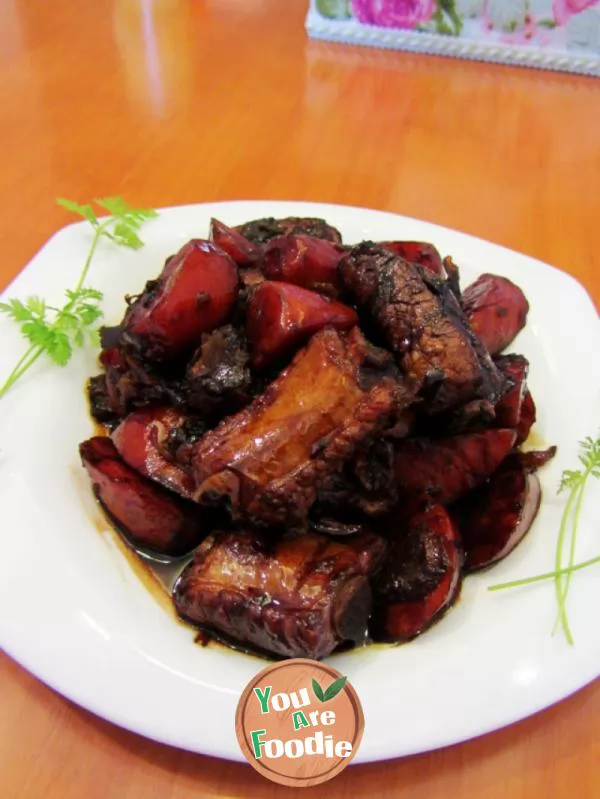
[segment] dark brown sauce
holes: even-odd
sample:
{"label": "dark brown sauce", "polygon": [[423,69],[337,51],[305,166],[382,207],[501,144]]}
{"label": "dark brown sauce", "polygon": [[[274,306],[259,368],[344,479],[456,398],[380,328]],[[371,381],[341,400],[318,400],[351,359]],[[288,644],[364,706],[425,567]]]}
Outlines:
{"label": "dark brown sauce", "polygon": [[[263,662],[281,659],[274,655],[256,651],[222,634],[206,630],[185,621],[177,614],[171,593],[177,578],[190,560],[193,554],[164,563],[153,559],[137,549],[111,524],[96,501],[94,499],[94,512],[89,513],[90,520],[102,536],[108,535],[126,559],[133,572],[152,597],[175,622],[188,629],[194,634],[193,642],[203,648],[208,646],[217,647],[221,650],[253,657]],[[329,655],[328,659],[353,653],[393,648],[406,645],[412,641],[394,643],[374,642],[367,633],[363,642],[354,646],[345,646]],[[524,451],[545,448],[544,440],[534,426],[531,430],[527,439],[521,446]],[[462,598],[461,590],[451,603],[431,624],[424,632],[435,626]],[[94,436],[108,436],[109,430],[90,416]],[[75,476],[76,482],[80,482],[79,470]],[[93,499],[92,491],[89,498]],[[86,396],[86,409],[88,405]]]}

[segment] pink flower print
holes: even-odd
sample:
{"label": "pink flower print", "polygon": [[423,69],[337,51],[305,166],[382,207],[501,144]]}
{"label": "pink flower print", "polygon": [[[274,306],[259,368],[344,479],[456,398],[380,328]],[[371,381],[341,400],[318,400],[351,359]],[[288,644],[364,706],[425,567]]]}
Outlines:
{"label": "pink flower print", "polygon": [[435,9],[435,0],[352,0],[352,6],[353,14],[358,21],[365,24],[369,24],[392,28],[401,28],[410,29],[414,28],[419,24],[430,20]]}
{"label": "pink flower print", "polygon": [[565,25],[571,17],[583,11],[588,8],[599,5],[598,0],[554,0],[553,7],[555,19],[558,25]]}

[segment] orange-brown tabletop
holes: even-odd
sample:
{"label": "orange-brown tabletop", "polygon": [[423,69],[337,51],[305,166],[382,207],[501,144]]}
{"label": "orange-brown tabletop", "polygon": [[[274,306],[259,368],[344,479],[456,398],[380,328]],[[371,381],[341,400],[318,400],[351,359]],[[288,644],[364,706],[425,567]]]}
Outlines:
{"label": "orange-brown tabletop", "polygon": [[[536,257],[575,275],[600,305],[600,140],[600,80],[308,41],[304,31],[305,0],[115,0],[79,3],[6,0],[0,8],[1,241],[0,288],[12,279],[52,233],[72,219],[54,202],[57,195],[81,199],[120,194],[140,206],[154,207],[226,199],[306,199],[385,209],[449,226]],[[4,656],[0,662],[0,795],[5,799],[184,799],[188,797],[291,797],[295,791],[270,784],[248,767],[176,751],[117,728],[62,699]],[[600,683],[596,682],[558,705],[512,727],[446,750],[386,763],[352,767],[325,786],[306,789],[306,795],[408,797],[415,799],[593,797],[600,794]]]}

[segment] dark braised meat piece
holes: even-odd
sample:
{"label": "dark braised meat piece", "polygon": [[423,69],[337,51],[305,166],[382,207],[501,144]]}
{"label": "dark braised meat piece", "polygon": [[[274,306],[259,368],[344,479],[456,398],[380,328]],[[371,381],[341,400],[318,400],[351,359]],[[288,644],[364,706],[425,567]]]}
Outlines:
{"label": "dark braised meat piece", "polygon": [[538,477],[526,468],[516,459],[512,459],[495,473],[487,483],[464,497],[452,510],[461,535],[465,551],[465,565],[468,571],[477,571],[493,564],[507,556],[522,540],[530,528],[538,512],[541,498],[541,489]]}
{"label": "dark braised meat piece", "polygon": [[457,436],[445,439],[416,439],[399,442],[396,446],[394,469],[400,497],[424,496],[442,504],[450,503],[488,478],[500,465],[509,454],[515,444],[516,434],[514,430],[499,429]]}
{"label": "dark braised meat piece", "polygon": [[520,288],[507,278],[485,273],[463,291],[462,304],[472,329],[492,355],[498,354],[510,344],[521,329],[525,326],[529,307],[528,301]]}
{"label": "dark braised meat piece", "polygon": [[394,421],[393,426],[386,430],[384,434],[386,439],[392,441],[396,441],[404,439],[414,431],[417,418],[416,410],[414,406],[405,409],[399,413]]}
{"label": "dark braised meat piece", "polygon": [[183,500],[143,477],[131,468],[122,460],[110,438],[95,437],[79,445],[79,449],[83,465],[89,473],[97,499],[111,520],[131,544],[153,553],[175,556],[182,555],[190,551],[199,543],[206,531],[201,520],[201,508]]}
{"label": "dark braised meat piece", "polygon": [[517,437],[516,444],[518,445],[526,441],[529,435],[530,431],[536,420],[536,406],[530,391],[526,390],[523,399],[520,418],[517,429]]}
{"label": "dark braised meat piece", "polygon": [[177,428],[185,424],[187,417],[181,412],[171,407],[157,407],[149,409],[134,411],[125,418],[113,432],[111,438],[120,455],[127,464],[141,474],[159,483],[182,496],[190,498],[193,494],[194,484],[192,477],[180,464],[171,459],[171,451],[169,442],[176,433]]}
{"label": "dark braised meat piece", "polygon": [[160,361],[177,356],[197,346],[203,333],[209,332],[225,322],[233,310],[237,294],[238,272],[235,262],[224,252],[210,242],[201,240],[191,240],[166,265],[158,279],[147,283],[144,292],[131,303],[124,318],[122,340],[140,352],[148,359]]}
{"label": "dark braised meat piece", "polygon": [[277,236],[269,241],[265,248],[261,263],[261,269],[267,278],[297,285],[333,296],[337,295],[339,286],[338,265],[344,254],[344,249],[326,240],[303,235]]}
{"label": "dark braised meat piece", "polygon": [[105,371],[106,402],[117,417],[122,417],[133,408],[142,407],[159,402],[175,401],[174,392],[167,382],[152,371],[145,362],[129,351],[113,347],[101,352],[99,359]]}
{"label": "dark braised meat piece", "polygon": [[273,540],[255,531],[243,530],[209,536],[198,549],[192,562],[185,570],[174,587],[174,601],[180,616],[200,626],[211,635],[224,638],[235,645],[284,658],[297,657],[322,659],[343,643],[361,643],[365,640],[368,617],[371,611],[371,593],[368,577],[374,573],[384,556],[386,541],[372,534],[363,534],[337,541],[313,534]]}
{"label": "dark braised meat piece", "polygon": [[457,300],[460,302],[461,298],[460,277],[460,272],[458,267],[450,256],[444,258],[443,263],[444,271],[446,275],[447,282]]}
{"label": "dark braised meat piece", "polygon": [[418,264],[438,276],[443,277],[444,273],[442,265],[442,260],[439,252],[431,243],[408,241],[387,241],[376,244],[378,247],[382,247],[394,253],[407,261]]}
{"label": "dark braised meat piece", "polygon": [[169,429],[167,437],[161,441],[160,452],[162,456],[172,463],[179,465],[187,472],[191,472],[194,446],[209,429],[206,420],[197,416],[190,416]]}
{"label": "dark braised meat piece", "polygon": [[251,221],[233,228],[243,236],[256,244],[262,244],[277,236],[286,235],[305,235],[329,241],[338,244],[342,243],[341,235],[337,229],[327,224],[324,220],[316,218],[305,218],[290,217],[282,219],[266,218]]}
{"label": "dark braised meat piece", "polygon": [[396,505],[398,498],[394,470],[394,450],[391,442],[381,439],[376,439],[346,464],[341,472],[330,476],[319,486],[318,499],[315,508],[315,517],[330,516],[336,519],[356,518],[356,511],[368,517],[378,517],[387,513]]}
{"label": "dark braised meat piece", "polygon": [[496,404],[495,409],[498,426],[515,428],[519,425],[524,397],[527,389],[527,380],[529,365],[527,359],[520,355],[510,354],[495,358],[495,363],[505,376],[507,380],[507,389],[501,398]]}
{"label": "dark braised meat piece", "polygon": [[440,505],[433,505],[424,511],[418,512],[409,519],[403,531],[392,543],[386,563],[382,568],[373,583],[375,602],[370,631],[374,640],[395,642],[408,641],[420,634],[443,614],[455,600],[460,590],[462,558],[456,530],[445,509]]}
{"label": "dark braised meat piece", "polygon": [[87,388],[88,401],[91,415],[98,422],[109,426],[116,423],[119,419],[119,414],[113,408],[108,392],[105,373],[93,377],[88,381]]}
{"label": "dark braised meat piece", "polygon": [[[494,425],[496,421],[496,407],[491,401],[484,399],[478,399],[452,410],[448,413],[444,415],[444,432],[450,435],[457,435],[469,432],[479,432],[488,429]],[[504,427],[508,425],[499,425]]]}
{"label": "dark braised meat piece", "polygon": [[188,365],[184,385],[187,407],[194,411],[210,415],[217,414],[221,418],[240,409],[251,400],[251,388],[252,378],[249,367],[250,358],[243,335],[233,327],[228,325],[203,336],[202,344]]}
{"label": "dark braised meat piece", "polygon": [[313,334],[327,326],[342,330],[348,330],[357,324],[358,318],[355,311],[347,306],[316,293],[289,283],[265,281],[255,291],[248,305],[246,329],[252,349],[252,364],[258,368],[269,364],[281,362],[285,357],[289,356],[309,339]]}
{"label": "dark braised meat piece", "polygon": [[375,381],[373,367],[364,375],[363,366],[373,360],[373,350],[356,327],[344,336],[329,327],[315,335],[263,394],[241,412],[221,422],[218,427],[206,434],[196,447],[194,461],[197,500],[206,503],[228,502],[233,516],[271,523],[305,524],[308,512],[315,500],[318,487],[328,476],[337,472],[365,442],[377,435],[400,409],[411,402],[414,391],[381,372]]}
{"label": "dark braised meat piece", "polygon": [[428,401],[426,405],[427,413],[434,413],[465,401],[477,398],[495,399],[503,386],[503,379],[490,357],[472,332],[455,296],[448,284],[417,266],[385,250],[366,243],[353,248],[341,262],[340,269],[343,283],[370,315],[407,374],[425,384]]}
{"label": "dark braised meat piece", "polygon": [[262,248],[246,238],[234,229],[227,226],[223,223],[213,218],[210,225],[210,240],[218,247],[229,255],[238,265],[243,267],[253,265],[260,259],[262,252]]}
{"label": "dark braised meat piece", "polygon": [[122,330],[124,330],[120,324],[115,326],[102,326],[100,329],[100,345],[103,350],[120,347]]}

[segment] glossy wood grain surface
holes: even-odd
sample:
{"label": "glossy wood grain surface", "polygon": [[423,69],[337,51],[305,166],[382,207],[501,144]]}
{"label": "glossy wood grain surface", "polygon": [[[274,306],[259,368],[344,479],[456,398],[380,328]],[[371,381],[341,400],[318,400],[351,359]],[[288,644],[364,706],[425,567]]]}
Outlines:
{"label": "glossy wood grain surface", "polygon": [[[100,2],[5,0],[0,6],[0,238],[0,286],[5,286],[52,233],[70,219],[53,202],[58,194],[83,200],[118,193],[137,204],[155,206],[235,198],[306,199],[362,205],[390,210],[453,227],[545,260],[575,275],[600,305],[600,80],[316,43],[304,37],[304,0],[107,0]],[[0,796],[5,799],[171,799],[221,796],[258,798],[292,796],[295,791],[271,785],[249,768],[168,749],[116,728],[61,699],[4,656],[0,680]],[[600,682],[555,707],[510,728],[443,751],[394,762],[350,768],[327,786],[304,791],[315,796],[510,799],[591,799],[600,795]]]}

